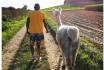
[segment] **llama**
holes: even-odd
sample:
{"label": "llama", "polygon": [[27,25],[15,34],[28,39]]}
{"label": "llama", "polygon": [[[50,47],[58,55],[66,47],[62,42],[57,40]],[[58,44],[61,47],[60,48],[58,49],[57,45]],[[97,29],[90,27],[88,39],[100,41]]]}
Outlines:
{"label": "llama", "polygon": [[63,25],[61,19],[61,13],[62,9],[60,7],[59,9],[55,9],[53,12],[54,15],[58,24],[56,25],[58,26],[56,34],[56,40],[58,43],[60,47],[59,47],[62,53],[63,60],[63,64],[62,68],[64,68],[61,70],[65,69],[63,70],[74,70],[75,63],[78,49],[79,49],[79,29],[77,27],[73,26]]}

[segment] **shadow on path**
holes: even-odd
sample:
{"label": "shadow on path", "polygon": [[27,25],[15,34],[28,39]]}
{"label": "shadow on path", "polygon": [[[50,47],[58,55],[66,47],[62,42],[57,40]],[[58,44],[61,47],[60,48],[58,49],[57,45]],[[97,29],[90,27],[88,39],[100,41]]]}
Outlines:
{"label": "shadow on path", "polygon": [[34,70],[36,66],[38,63],[39,62],[34,62],[34,60],[33,60],[29,62],[26,68],[26,70]]}
{"label": "shadow on path", "polygon": [[31,56],[29,46],[29,39],[27,35],[25,35],[24,39],[21,44],[19,48],[14,57],[14,58],[10,64],[8,70],[50,70],[50,66],[49,66],[47,58],[47,54],[45,48],[42,49],[42,57],[44,58],[46,58],[41,61],[42,62],[29,61],[31,60]]}

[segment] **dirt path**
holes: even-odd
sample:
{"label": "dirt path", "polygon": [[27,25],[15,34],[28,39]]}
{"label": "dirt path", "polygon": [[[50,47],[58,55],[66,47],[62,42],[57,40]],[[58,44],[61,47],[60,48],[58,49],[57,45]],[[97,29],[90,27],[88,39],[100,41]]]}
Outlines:
{"label": "dirt path", "polygon": [[48,60],[51,70],[58,70],[59,66],[58,68],[59,64],[60,56],[60,52],[58,47],[50,33],[45,33],[45,41],[46,49],[48,56]]}
{"label": "dirt path", "polygon": [[23,39],[26,32],[25,27],[25,26],[18,32],[17,33],[7,44],[3,50],[2,54],[3,52],[2,56],[3,58],[2,59],[3,63],[2,64],[3,66],[2,67],[3,69],[1,70],[7,70],[8,69],[10,64],[14,58],[15,54],[17,51]]}
{"label": "dirt path", "polygon": [[[2,65],[4,66],[2,66],[3,70],[8,70],[10,66],[11,66],[13,61],[15,58],[16,53],[17,53],[21,43],[25,35],[26,31],[25,30],[25,26],[18,32],[17,33],[7,44],[3,50],[2,54],[3,53],[2,55],[3,59],[2,58],[3,64]],[[50,33],[45,33],[45,42],[46,50],[48,57],[47,55],[49,64],[51,70],[57,70],[58,68],[59,61],[60,57],[60,52],[57,45],[56,44],[53,38]]]}

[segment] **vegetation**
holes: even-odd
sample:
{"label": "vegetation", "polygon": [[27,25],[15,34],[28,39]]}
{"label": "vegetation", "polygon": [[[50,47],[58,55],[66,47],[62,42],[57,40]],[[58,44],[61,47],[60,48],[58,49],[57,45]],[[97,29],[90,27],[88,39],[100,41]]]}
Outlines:
{"label": "vegetation", "polygon": [[24,17],[19,17],[19,18],[14,20],[10,19],[5,20],[7,21],[2,21],[2,45],[5,45],[15,34],[22,26],[23,28],[23,26],[25,23],[26,18]]}
{"label": "vegetation", "polygon": [[[83,37],[81,37],[80,40],[80,47],[79,52],[77,57],[76,66],[76,70],[102,70],[103,68],[102,64],[103,66],[103,60],[102,57],[103,59],[103,54],[102,50],[97,48],[98,47],[103,47],[99,45],[94,43]],[[50,29],[54,31],[55,33],[56,31],[56,23],[52,18],[47,16],[47,18]]]}
{"label": "vegetation", "polygon": [[76,64],[76,68],[79,70],[102,70],[103,68],[103,54],[102,50],[96,48],[99,47],[103,47],[99,45],[98,47],[95,43],[90,42],[90,41],[83,37],[79,38],[81,39],[80,42],[81,45],[79,51]]}
{"label": "vegetation", "polygon": [[2,7],[2,44],[3,46],[17,33],[15,32],[19,32],[18,31],[22,26],[23,28],[24,23],[25,25],[26,19],[25,17],[27,12],[26,9],[26,4],[22,9],[18,9],[20,8],[16,9],[14,7],[10,7],[6,8],[7,7]]}
{"label": "vegetation", "polygon": [[99,4],[95,5],[91,5],[85,6],[85,9],[91,11],[96,11],[103,12],[103,4]]}

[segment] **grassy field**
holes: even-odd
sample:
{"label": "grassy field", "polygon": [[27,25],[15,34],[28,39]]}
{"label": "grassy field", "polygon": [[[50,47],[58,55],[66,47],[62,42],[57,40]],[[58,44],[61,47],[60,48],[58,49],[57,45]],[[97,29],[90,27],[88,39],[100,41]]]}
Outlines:
{"label": "grassy field", "polygon": [[[98,44],[96,44],[83,37],[80,37],[80,47],[77,59],[76,64],[76,70],[103,70],[103,53],[102,46]],[[51,29],[52,30],[54,31],[52,32],[56,32],[56,23],[52,18],[47,16],[47,20],[49,25]]]}
{"label": "grassy field", "polygon": [[47,59],[47,54],[44,46],[41,46],[41,51],[42,49],[41,54],[42,58],[43,58],[41,62],[37,62],[31,61],[31,55],[29,45],[29,38],[27,34],[24,38],[24,39],[21,44],[20,46],[21,46],[17,52],[15,56],[15,58],[9,67],[9,70],[50,70],[50,69]]}
{"label": "grassy field", "polygon": [[84,7],[86,10],[93,11],[103,12],[103,4],[97,4],[95,5],[88,5]]}
{"label": "grassy field", "polygon": [[77,6],[73,5],[75,6],[69,5],[58,5],[60,6],[49,7],[51,8],[41,9],[44,11],[52,11],[54,7],[55,8],[59,8],[60,7],[64,10],[75,10],[84,9],[78,6]]}
{"label": "grassy field", "polygon": [[4,46],[16,33],[16,32],[20,31],[18,30],[22,28],[20,27],[23,27],[24,23],[25,25],[26,19],[23,15],[23,17],[20,17],[16,19],[9,19],[9,18],[4,21],[2,21],[2,45]]}

